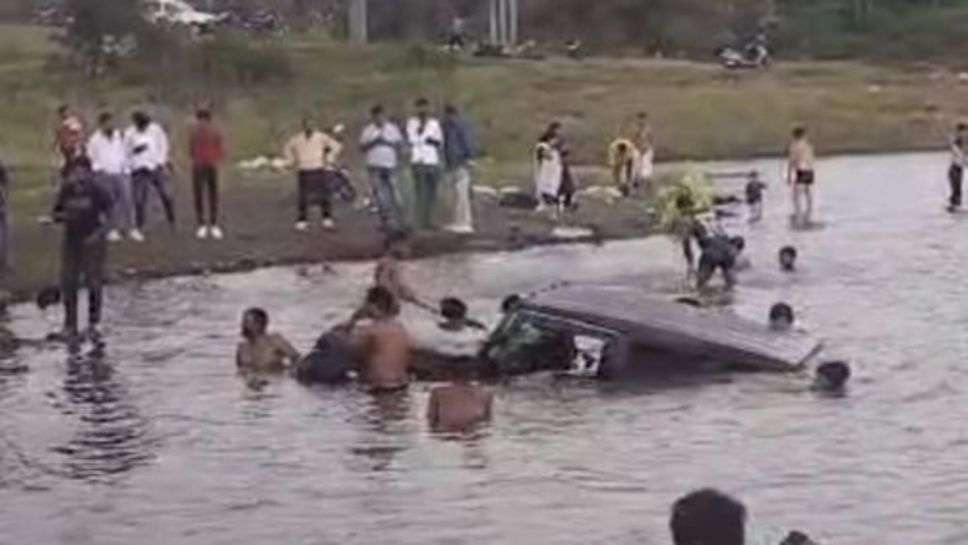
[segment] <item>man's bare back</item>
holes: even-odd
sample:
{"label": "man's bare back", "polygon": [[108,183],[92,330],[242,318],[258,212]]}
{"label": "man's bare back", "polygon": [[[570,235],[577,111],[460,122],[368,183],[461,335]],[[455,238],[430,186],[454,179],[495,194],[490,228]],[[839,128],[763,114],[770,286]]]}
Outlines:
{"label": "man's bare back", "polygon": [[395,319],[386,318],[361,325],[354,334],[354,344],[361,350],[362,362],[360,375],[363,382],[372,390],[393,390],[402,388],[408,385],[410,380],[411,354],[412,347],[410,338],[405,328]]}
{"label": "man's bare back", "polygon": [[428,410],[428,418],[431,428],[438,432],[457,432],[466,431],[471,428],[490,419],[493,402],[493,394],[480,387],[466,383],[458,383],[437,387],[431,392]]}
{"label": "man's bare back", "polygon": [[299,353],[285,338],[278,334],[266,334],[240,342],[237,349],[237,364],[240,372],[277,373],[285,370],[287,359],[291,364],[299,360]]}

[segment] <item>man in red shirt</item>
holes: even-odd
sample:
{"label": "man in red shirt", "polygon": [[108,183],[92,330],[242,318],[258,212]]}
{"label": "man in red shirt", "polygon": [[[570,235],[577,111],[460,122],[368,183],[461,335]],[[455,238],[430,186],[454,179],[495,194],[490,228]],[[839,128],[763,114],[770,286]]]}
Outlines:
{"label": "man in red shirt", "polygon": [[[210,110],[203,108],[197,111],[196,116],[197,122],[191,131],[190,146],[190,154],[193,165],[193,189],[195,210],[198,226],[196,237],[203,240],[209,236],[217,241],[223,238],[223,233],[218,224],[218,206],[219,202],[218,183],[218,166],[224,156],[223,139],[221,133],[212,121],[212,115]],[[205,216],[206,204],[208,211],[207,222]]]}

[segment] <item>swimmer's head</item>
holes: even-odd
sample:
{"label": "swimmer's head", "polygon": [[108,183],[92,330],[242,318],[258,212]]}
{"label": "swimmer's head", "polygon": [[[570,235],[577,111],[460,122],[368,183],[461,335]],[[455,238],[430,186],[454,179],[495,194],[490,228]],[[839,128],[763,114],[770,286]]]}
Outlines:
{"label": "swimmer's head", "polygon": [[267,312],[263,308],[254,307],[248,309],[243,313],[241,329],[242,336],[249,339],[257,337],[266,333],[268,327],[269,319]]}
{"label": "swimmer's head", "polygon": [[513,294],[508,296],[502,301],[501,306],[501,312],[504,314],[508,314],[516,310],[522,304],[523,300],[521,296],[516,294]]}
{"label": "swimmer's head", "polygon": [[442,300],[440,304],[440,312],[444,319],[452,322],[465,320],[467,317],[468,308],[466,304],[458,298],[449,297]]}
{"label": "swimmer's head", "polygon": [[817,368],[814,383],[814,388],[818,390],[835,392],[842,391],[851,376],[851,370],[848,364],[842,361],[830,361],[822,364]]}
{"label": "swimmer's head", "polygon": [[367,305],[385,317],[393,317],[398,315],[400,311],[399,303],[393,293],[389,290],[381,286],[377,286],[370,289],[367,294],[366,301]]}
{"label": "swimmer's head", "polygon": [[800,140],[807,136],[807,128],[801,125],[795,127],[792,132],[793,139]]}
{"label": "swimmer's head", "polygon": [[957,123],[955,127],[956,132],[963,133],[967,131],[968,131],[968,123],[962,121],[962,122]]}
{"label": "swimmer's head", "polygon": [[773,305],[770,310],[769,315],[769,321],[771,329],[778,331],[786,331],[792,328],[795,320],[794,312],[791,306],[786,303],[781,302]]}
{"label": "swimmer's head", "polygon": [[744,251],[745,247],[745,239],[740,236],[735,236],[730,239],[730,244],[740,253]]}
{"label": "swimmer's head", "polygon": [[790,272],[794,270],[797,257],[797,250],[791,246],[784,246],[779,252],[779,263],[782,271]]}
{"label": "swimmer's head", "polygon": [[689,494],[679,499],[673,506],[670,521],[670,527],[674,545],[743,545],[745,538],[746,508],[742,503],[721,492],[711,489],[703,489]]}

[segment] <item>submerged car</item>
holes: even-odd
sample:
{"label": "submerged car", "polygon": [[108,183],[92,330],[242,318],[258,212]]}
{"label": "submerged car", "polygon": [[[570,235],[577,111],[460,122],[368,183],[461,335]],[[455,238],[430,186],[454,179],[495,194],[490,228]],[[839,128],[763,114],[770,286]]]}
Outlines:
{"label": "submerged car", "polygon": [[801,370],[819,355],[823,344],[802,333],[772,331],[767,325],[733,315],[695,307],[647,294],[634,287],[588,286],[569,286],[523,300],[507,314],[488,339],[479,356],[484,365],[497,374],[510,375],[550,370],[603,378],[704,371],[737,370],[788,372]]}

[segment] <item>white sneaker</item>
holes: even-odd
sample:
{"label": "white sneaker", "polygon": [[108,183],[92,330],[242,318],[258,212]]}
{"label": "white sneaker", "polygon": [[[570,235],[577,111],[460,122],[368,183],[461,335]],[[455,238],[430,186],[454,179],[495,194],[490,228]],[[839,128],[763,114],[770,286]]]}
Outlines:
{"label": "white sneaker", "polygon": [[451,225],[445,228],[449,232],[457,234],[473,234],[475,231],[473,227],[468,225]]}
{"label": "white sneaker", "polygon": [[199,226],[196,232],[196,239],[203,240],[207,238],[209,234],[209,230],[208,226],[203,225]]}
{"label": "white sneaker", "polygon": [[221,240],[224,238],[224,234],[220,227],[216,225],[212,225],[209,229],[211,236],[214,240]]}
{"label": "white sneaker", "polygon": [[331,230],[335,229],[335,222],[330,218],[325,218],[322,222],[322,227],[327,230]]}
{"label": "white sneaker", "polygon": [[129,238],[134,241],[140,243],[145,241],[145,237],[143,233],[138,229],[134,229],[129,232]]}
{"label": "white sneaker", "polygon": [[309,227],[307,222],[303,221],[300,221],[295,224],[295,230],[300,231],[307,231]]}
{"label": "white sneaker", "polygon": [[122,240],[120,232],[116,229],[112,229],[107,236],[107,240],[110,242],[118,242]]}

